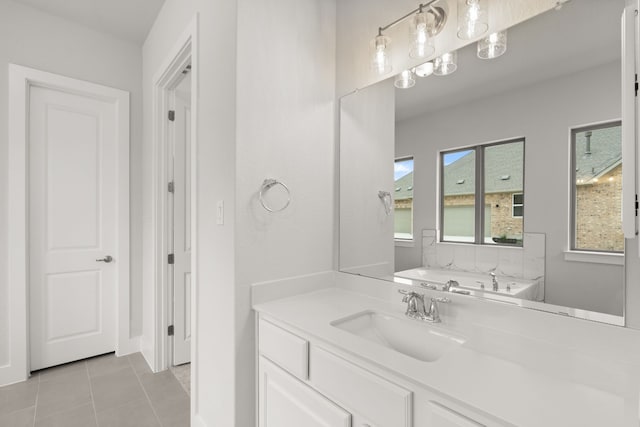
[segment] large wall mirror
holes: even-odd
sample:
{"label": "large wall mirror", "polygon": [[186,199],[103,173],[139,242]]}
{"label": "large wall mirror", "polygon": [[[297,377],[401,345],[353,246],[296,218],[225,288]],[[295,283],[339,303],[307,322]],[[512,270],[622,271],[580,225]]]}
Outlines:
{"label": "large wall mirror", "polygon": [[458,51],[457,71],[447,76],[415,77],[416,85],[407,89],[396,88],[392,77],[341,98],[340,127],[340,271],[501,301],[552,312],[624,325],[625,255],[620,219],[621,175],[621,17],[625,1],[574,0],[508,29],[508,51],[496,59],[479,59],[475,42]]}

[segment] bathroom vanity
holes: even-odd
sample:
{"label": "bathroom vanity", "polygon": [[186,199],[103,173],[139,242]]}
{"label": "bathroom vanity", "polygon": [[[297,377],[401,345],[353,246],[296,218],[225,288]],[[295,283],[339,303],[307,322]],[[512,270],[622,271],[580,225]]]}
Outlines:
{"label": "bathroom vanity", "polygon": [[[440,304],[442,323],[429,323],[407,318],[399,286],[378,286],[374,280],[336,273],[335,286],[303,294],[256,304],[259,400],[259,425],[263,427],[314,426],[402,427],[505,426],[638,426],[639,368],[624,352],[640,345],[626,340],[625,349],[593,349],[587,336],[608,337],[611,343],[623,342],[625,334],[631,335],[633,331],[576,319],[565,319],[531,311],[531,318],[504,322],[504,316],[517,308],[452,294],[448,304]],[[550,316],[554,325],[539,323]]]}

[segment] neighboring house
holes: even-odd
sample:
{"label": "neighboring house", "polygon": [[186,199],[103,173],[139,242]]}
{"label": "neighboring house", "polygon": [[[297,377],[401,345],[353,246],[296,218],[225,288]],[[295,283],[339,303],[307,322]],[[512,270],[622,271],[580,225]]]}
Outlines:
{"label": "neighboring house", "polygon": [[624,239],[621,224],[622,166],[621,139],[621,126],[616,126],[576,134],[576,212],[575,243],[576,249],[593,249],[615,251],[624,251]]}
{"label": "neighboring house", "polygon": [[[523,144],[505,144],[486,148],[485,161],[485,169],[488,173],[485,179],[485,238],[496,238],[505,237],[518,240],[522,239],[524,203],[523,190]],[[444,236],[458,236],[474,236],[475,214],[475,156],[471,150],[468,154],[444,167]]]}
{"label": "neighboring house", "polygon": [[414,173],[410,172],[402,177],[395,181],[394,196],[394,210],[395,234],[396,238],[412,238],[412,231],[413,217],[412,213],[413,199],[413,177]]}

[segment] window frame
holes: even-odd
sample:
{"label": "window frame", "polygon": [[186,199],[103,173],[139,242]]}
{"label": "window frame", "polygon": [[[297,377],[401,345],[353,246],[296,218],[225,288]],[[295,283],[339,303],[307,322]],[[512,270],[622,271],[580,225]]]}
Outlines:
{"label": "window frame", "polygon": [[576,136],[578,133],[622,126],[622,120],[617,119],[608,121],[591,124],[570,128],[570,163],[569,167],[570,173],[570,194],[569,237],[569,252],[574,253],[582,253],[608,255],[617,255],[624,254],[626,250],[619,251],[596,249],[589,249],[577,248],[576,242],[577,236],[577,185],[576,168],[577,164],[576,153]]}
{"label": "window frame", "polygon": [[[524,192],[520,192],[522,193],[514,193],[511,195],[512,197],[511,209],[512,213],[512,218],[523,218],[524,220]],[[522,215],[515,215],[515,211],[514,213],[516,207],[521,207],[522,209]],[[515,197],[518,196],[523,196],[522,201],[522,203],[516,203],[515,201]]]}
{"label": "window frame", "polygon": [[394,240],[396,243],[401,245],[406,244],[411,244],[415,241],[414,224],[414,217],[415,185],[415,156],[411,155],[404,156],[398,157],[394,159],[394,166],[398,162],[409,160],[413,160],[413,168],[412,173],[414,173],[414,178],[412,184],[412,189],[414,196],[411,200],[411,217],[410,221],[411,229],[411,238],[397,237],[395,231],[395,204],[396,200],[395,195],[396,188],[394,179],[393,195],[394,194],[393,200],[394,216]]}
{"label": "window frame", "polygon": [[[493,146],[504,145],[512,143],[521,142],[523,147],[522,166],[522,191],[517,194],[526,194],[526,137],[522,136],[507,139],[443,150],[439,151],[438,164],[439,171],[438,206],[438,216],[439,242],[444,243],[482,245],[494,247],[497,246],[520,247],[524,247],[524,237],[525,223],[524,208],[522,217],[523,225],[523,238],[521,244],[490,243],[485,241],[484,233],[485,233],[485,175],[484,171],[485,161],[485,149]],[[448,154],[467,150],[475,152],[475,190],[474,207],[475,213],[474,240],[469,242],[445,240],[444,235],[444,211],[445,207],[444,200],[445,195],[444,187],[445,183],[444,174],[445,170],[444,161],[444,156]]]}

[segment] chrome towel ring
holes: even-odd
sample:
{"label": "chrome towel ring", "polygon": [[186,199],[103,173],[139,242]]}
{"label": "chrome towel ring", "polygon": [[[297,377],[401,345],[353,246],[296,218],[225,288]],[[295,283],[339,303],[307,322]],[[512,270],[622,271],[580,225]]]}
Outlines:
{"label": "chrome towel ring", "polygon": [[[288,207],[291,201],[291,196],[289,188],[283,183],[275,179],[271,178],[268,178],[263,181],[259,193],[259,199],[261,204],[264,209],[270,212],[276,213],[282,211]],[[277,185],[282,186],[285,191],[286,191],[287,197],[286,203],[281,207],[279,209],[275,209],[269,206],[264,199],[264,195],[265,195],[267,191]]]}

